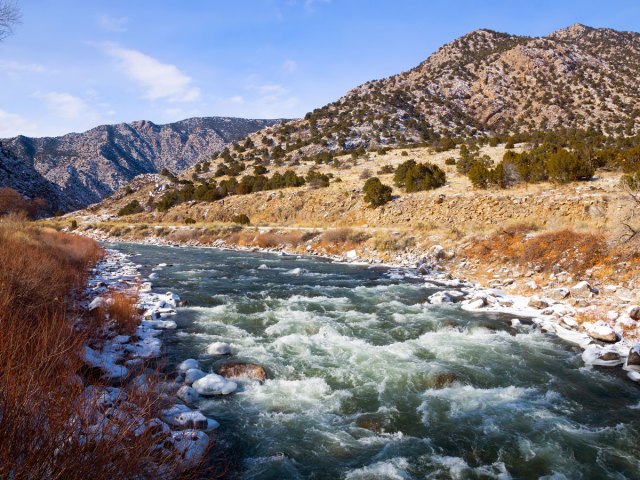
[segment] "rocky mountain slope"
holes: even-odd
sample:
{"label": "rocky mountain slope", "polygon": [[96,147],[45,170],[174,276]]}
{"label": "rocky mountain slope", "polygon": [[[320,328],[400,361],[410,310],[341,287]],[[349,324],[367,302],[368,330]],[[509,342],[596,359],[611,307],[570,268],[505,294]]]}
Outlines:
{"label": "rocky mountain slope", "polygon": [[222,150],[226,145],[262,128],[276,124],[278,120],[259,120],[219,117],[206,117],[189,119],[165,125],[157,125],[148,121],[137,121],[129,124],[103,125],[82,133],[72,133],[60,137],[32,138],[21,136],[0,141],[0,186],[13,188],[30,197],[40,196],[47,200],[52,211],[60,208],[66,210],[81,208],[91,203],[98,201],[122,187],[139,174],[158,172],[163,168],[178,172],[210,158],[213,153]]}
{"label": "rocky mountain slope", "polygon": [[467,136],[473,134],[511,134],[524,131],[566,128],[595,129],[613,135],[631,135],[640,132],[640,84],[636,81],[640,71],[640,34],[574,25],[543,37],[523,37],[487,30],[474,31],[440,48],[424,62],[413,69],[388,78],[368,82],[352,90],[339,100],[307,114],[304,119],[290,121],[252,135],[247,149],[243,144],[238,151],[244,159],[262,158],[273,159],[296,158],[313,155],[323,151],[340,151],[354,148],[431,141],[443,136]]}

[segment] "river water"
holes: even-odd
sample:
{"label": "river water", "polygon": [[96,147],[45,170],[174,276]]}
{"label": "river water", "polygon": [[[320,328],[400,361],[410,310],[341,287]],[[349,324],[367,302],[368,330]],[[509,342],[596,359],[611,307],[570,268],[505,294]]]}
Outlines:
{"label": "river water", "polygon": [[[263,364],[270,378],[263,384],[247,383],[229,397],[202,400],[197,408],[220,422],[218,446],[211,455],[227,455],[235,460],[233,476],[244,479],[401,479],[494,478],[605,479],[640,478],[640,389],[619,370],[585,368],[577,350],[553,336],[540,332],[522,317],[523,325],[511,327],[512,315],[466,312],[455,306],[426,304],[427,297],[437,290],[424,287],[424,280],[398,270],[338,264],[316,259],[206,249],[161,247],[120,244],[114,247],[133,255],[158,292],[173,291],[189,302],[177,315],[178,329],[164,336],[170,367],[187,358],[198,358],[204,370],[213,370],[220,359],[206,356],[206,346],[216,340],[231,343],[235,359]],[[160,263],[170,264],[165,269],[153,270]]]}

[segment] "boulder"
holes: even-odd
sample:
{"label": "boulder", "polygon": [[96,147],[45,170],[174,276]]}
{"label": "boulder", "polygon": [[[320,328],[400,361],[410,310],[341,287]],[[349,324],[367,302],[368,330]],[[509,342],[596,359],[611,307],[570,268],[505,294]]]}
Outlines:
{"label": "boulder", "polygon": [[208,425],[207,418],[201,413],[199,411],[195,411],[184,405],[176,405],[168,409],[163,411],[163,420],[168,424],[176,428],[185,429],[191,428],[198,429],[206,429]]}
{"label": "boulder", "polygon": [[428,298],[429,303],[434,304],[453,303],[453,301],[446,292],[440,291],[435,293]]}
{"label": "boulder", "polygon": [[182,430],[184,431],[172,432],[172,444],[174,448],[179,454],[181,465],[186,468],[194,467],[203,459],[207,451],[209,442],[209,438],[207,434],[201,431],[195,430]]}
{"label": "boulder", "polygon": [[221,375],[213,374],[209,374],[204,377],[194,382],[192,386],[198,394],[205,396],[226,395],[234,392],[237,388],[237,383],[229,381]]}
{"label": "boulder", "polygon": [[544,309],[548,307],[549,307],[549,303],[545,300],[537,296],[532,296],[528,303],[528,306],[533,308],[540,309]]}
{"label": "boulder", "polygon": [[586,333],[591,337],[596,340],[609,343],[615,343],[617,340],[617,336],[615,332],[612,328],[602,321],[599,321],[595,323],[585,323],[584,326]]}
{"label": "boulder", "polygon": [[199,368],[199,364],[197,360],[193,359],[186,359],[178,365],[178,370],[181,372],[186,373],[188,370],[193,369],[197,369]]}
{"label": "boulder", "polygon": [[191,387],[186,385],[182,385],[176,394],[178,398],[187,404],[192,405],[198,400],[198,393]]}
{"label": "boulder", "polygon": [[638,321],[640,321],[640,306],[633,306],[628,309],[628,314],[631,319]]}
{"label": "boulder", "polygon": [[557,288],[551,290],[547,292],[547,295],[551,298],[558,301],[566,299],[569,295],[570,294],[570,290],[566,288]]}
{"label": "boulder", "polygon": [[634,370],[640,370],[640,344],[635,344],[630,350],[626,362],[626,366]]}
{"label": "boulder", "polygon": [[436,260],[441,260],[445,258],[446,257],[446,253],[444,248],[440,245],[436,245],[432,246],[429,252],[429,257],[430,257]]}
{"label": "boulder", "polygon": [[467,308],[472,309],[479,309],[485,306],[486,304],[486,299],[484,298],[477,298],[473,300],[472,300],[467,303]]}
{"label": "boulder", "polygon": [[207,353],[210,355],[227,355],[231,354],[231,348],[228,343],[220,342],[214,342],[207,347]]}
{"label": "boulder", "polygon": [[186,385],[191,385],[196,381],[205,376],[206,376],[206,373],[201,370],[196,368],[188,369],[185,373],[185,377],[184,381]]}
{"label": "boulder", "polygon": [[599,291],[595,290],[597,289],[592,288],[590,284],[586,281],[580,281],[570,289],[571,296],[575,298],[589,298]]}
{"label": "boulder", "polygon": [[267,377],[266,372],[262,366],[254,363],[246,363],[234,362],[232,363],[226,363],[217,367],[218,374],[226,378],[256,380],[263,383]]}

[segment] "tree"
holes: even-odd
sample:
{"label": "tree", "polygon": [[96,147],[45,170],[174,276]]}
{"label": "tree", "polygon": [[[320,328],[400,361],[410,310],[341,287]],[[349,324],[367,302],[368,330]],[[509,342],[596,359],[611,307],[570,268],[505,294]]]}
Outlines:
{"label": "tree", "polygon": [[364,200],[374,208],[385,204],[391,200],[392,189],[389,185],[385,185],[376,177],[372,177],[365,182],[363,190],[365,195]]}
{"label": "tree", "polygon": [[144,208],[140,204],[138,200],[133,200],[123,207],[118,211],[118,216],[124,216],[144,212]]}
{"label": "tree", "polygon": [[14,26],[20,22],[21,18],[21,14],[15,3],[9,0],[0,0],[0,42],[12,34]]}

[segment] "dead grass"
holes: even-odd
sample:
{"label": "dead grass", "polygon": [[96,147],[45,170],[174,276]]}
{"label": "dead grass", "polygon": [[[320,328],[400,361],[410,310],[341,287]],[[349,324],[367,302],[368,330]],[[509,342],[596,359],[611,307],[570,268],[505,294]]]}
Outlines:
{"label": "dead grass", "polygon": [[106,304],[106,312],[110,320],[116,324],[117,331],[129,335],[133,334],[140,322],[140,315],[137,308],[138,298],[138,291],[114,291],[109,294]]}
{"label": "dead grass", "polygon": [[550,271],[555,265],[575,275],[581,275],[587,270],[601,263],[607,257],[608,247],[603,235],[598,234],[578,232],[570,229],[563,229],[544,233],[534,234],[535,226],[528,224],[520,224],[503,229],[484,239],[474,239],[464,252],[465,256],[477,259],[484,263],[510,263],[528,267],[539,266],[545,271]]}
{"label": "dead grass", "polygon": [[[102,256],[102,250],[93,240],[33,226],[12,218],[0,219],[0,479],[65,479],[164,478],[175,477],[178,470],[178,459],[157,449],[160,433],[152,428],[141,429],[160,409],[153,374],[146,389],[140,390],[125,387],[122,407],[117,415],[84,395],[88,378],[80,375],[85,369],[82,359],[83,348],[92,332],[87,328],[81,328],[76,305],[89,268]],[[125,329],[132,325],[123,319],[131,312],[132,298],[113,295],[113,314],[119,317]]]}

